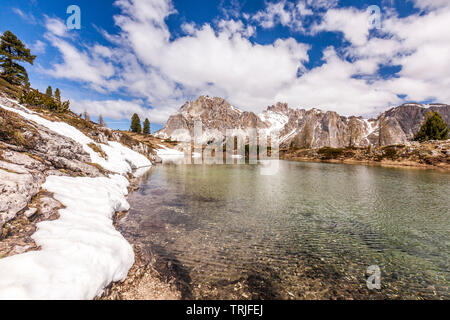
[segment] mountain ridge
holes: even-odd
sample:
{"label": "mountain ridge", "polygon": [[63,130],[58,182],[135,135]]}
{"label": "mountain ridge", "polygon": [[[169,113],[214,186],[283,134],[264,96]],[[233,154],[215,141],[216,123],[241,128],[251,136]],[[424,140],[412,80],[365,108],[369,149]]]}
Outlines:
{"label": "mountain ridge", "polygon": [[201,96],[194,101],[188,101],[174,114],[170,116],[164,127],[154,135],[161,138],[179,141],[187,141],[193,134],[194,120],[201,120],[204,132],[202,139],[204,144],[225,135],[227,130],[244,131],[250,128],[256,128],[260,134],[268,134],[279,132],[281,144],[304,148],[337,147],[353,146],[357,147],[380,146],[406,143],[411,140],[423,121],[427,112],[432,111],[438,111],[446,122],[450,124],[450,105],[442,104],[429,104],[407,103],[388,109],[374,118],[365,119],[361,116],[343,116],[334,111],[325,111],[316,108],[308,109],[293,109],[286,103],[279,102],[266,108],[263,112],[258,114],[237,109],[224,99],[219,97]]}

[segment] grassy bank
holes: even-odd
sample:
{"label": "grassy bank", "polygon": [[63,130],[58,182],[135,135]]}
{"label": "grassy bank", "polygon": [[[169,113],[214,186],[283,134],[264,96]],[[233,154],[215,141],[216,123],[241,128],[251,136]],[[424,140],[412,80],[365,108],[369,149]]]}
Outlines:
{"label": "grassy bank", "polygon": [[397,145],[378,147],[356,148],[357,147],[337,148],[325,147],[317,149],[298,149],[292,148],[280,150],[280,158],[284,160],[303,161],[312,161],[336,163],[378,165],[400,167],[412,167],[434,169],[450,170],[450,140],[445,141],[430,141],[422,143],[418,143],[414,142],[409,145]]}

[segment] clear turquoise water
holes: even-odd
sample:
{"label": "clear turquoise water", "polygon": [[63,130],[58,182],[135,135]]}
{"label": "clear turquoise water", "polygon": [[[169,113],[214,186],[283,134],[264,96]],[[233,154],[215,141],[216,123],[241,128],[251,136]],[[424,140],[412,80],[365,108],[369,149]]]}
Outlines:
{"label": "clear turquoise water", "polygon": [[[449,198],[450,174],[438,171],[388,168],[353,165],[283,162],[276,176],[261,176],[258,166],[244,165],[197,166],[167,165],[154,167],[142,181],[140,190],[131,194],[129,198],[132,208],[127,217],[120,222],[120,228],[128,238],[144,247],[161,273],[172,272],[178,278],[185,298],[238,299],[322,299],[337,298],[378,299],[382,298],[427,299],[448,299],[450,278],[450,219]],[[366,286],[366,268],[371,265],[378,265],[381,270],[381,290],[368,290]]]}

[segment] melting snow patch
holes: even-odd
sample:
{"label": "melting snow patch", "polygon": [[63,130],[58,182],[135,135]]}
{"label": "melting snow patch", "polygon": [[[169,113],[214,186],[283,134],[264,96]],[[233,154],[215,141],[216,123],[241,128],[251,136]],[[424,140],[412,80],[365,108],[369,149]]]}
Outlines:
{"label": "melting snow patch", "polygon": [[269,111],[265,111],[259,115],[260,119],[264,122],[266,122],[269,126],[270,127],[266,130],[269,135],[272,132],[277,132],[281,131],[288,122],[290,118],[286,115],[278,112]]}
{"label": "melting snow patch", "polygon": [[5,258],[0,260],[0,299],[92,299],[102,293],[103,289],[111,282],[124,280],[134,261],[134,254],[131,246],[113,226],[112,217],[115,211],[130,209],[126,199],[128,181],[124,176],[116,175],[111,177],[92,178],[78,177],[80,178],[49,176],[42,188],[54,193],[54,197],[67,207],[59,210],[60,218],[53,221],[47,221],[37,224],[37,230],[31,238],[43,249]]}
{"label": "melting snow patch", "polygon": [[366,137],[370,136],[371,134],[376,133],[374,132],[378,129],[378,125],[377,123],[373,123],[366,119],[364,119],[364,122],[366,122],[368,129],[368,134],[367,132]]}
{"label": "melting snow patch", "polygon": [[293,136],[294,136],[297,131],[297,129],[293,129],[291,132],[284,136],[280,138],[279,144],[280,143],[282,143],[289,139]]}
{"label": "melting snow patch", "polygon": [[157,149],[157,154],[163,161],[168,160],[172,160],[175,158],[184,158],[184,152],[183,152],[173,149],[168,148],[162,145],[158,145],[160,144],[157,145],[162,149]]}
{"label": "melting snow patch", "polygon": [[101,294],[104,288],[112,282],[124,280],[134,261],[134,254],[131,246],[113,226],[112,217],[116,211],[129,210],[129,205],[125,198],[129,182],[123,175],[137,168],[136,176],[146,172],[151,163],[146,157],[116,142],[108,142],[108,144],[98,144],[107,155],[107,159],[103,158],[87,145],[95,142],[75,128],[66,123],[49,121],[21,106],[21,110],[0,105],[4,109],[14,112],[59,134],[70,138],[81,144],[86,152],[90,154],[92,162],[118,174],[100,178],[49,176],[42,187],[53,194],[66,208],[59,210],[60,218],[53,221],[45,221],[37,224],[37,230],[32,236],[37,245],[41,247],[41,251],[33,251],[5,258],[0,260],[0,299],[92,299]]}

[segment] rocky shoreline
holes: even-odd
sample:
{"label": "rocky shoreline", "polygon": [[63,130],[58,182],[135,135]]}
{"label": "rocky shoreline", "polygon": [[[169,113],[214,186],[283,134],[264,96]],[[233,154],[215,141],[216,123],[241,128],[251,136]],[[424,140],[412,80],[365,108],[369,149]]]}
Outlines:
{"label": "rocky shoreline", "polygon": [[[128,239],[126,235],[122,234],[133,247],[135,261],[124,281],[111,283],[104,291],[102,295],[94,299],[97,300],[180,300],[182,297],[181,293],[176,284],[176,279],[171,275],[163,275],[153,267],[154,263],[148,254],[144,254],[144,249],[140,246],[134,243],[132,239]],[[119,221],[127,216],[128,212],[117,212],[114,216],[114,226],[120,233],[119,225]],[[130,180],[129,192],[139,191],[139,184],[136,178]]]}
{"label": "rocky shoreline", "polygon": [[162,279],[165,277],[152,266],[152,263],[147,256],[143,253],[141,248],[134,245],[135,263],[129,271],[128,275],[124,281],[112,283],[106,288],[101,296],[96,298],[95,300],[181,300],[181,294],[176,285],[176,280],[173,278],[169,281]]}
{"label": "rocky shoreline", "polygon": [[444,141],[430,141],[422,143],[412,142],[402,145],[394,145],[382,147],[366,148],[358,148],[354,147],[344,148],[332,148],[326,147],[318,149],[297,149],[293,148],[280,150],[280,159],[285,160],[307,162],[317,162],[336,163],[366,165],[390,167],[403,168],[408,168],[429,169],[446,171],[450,171],[450,140]]}

